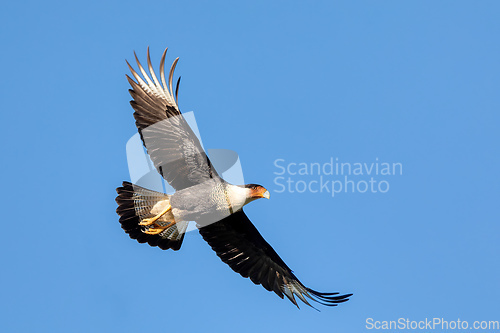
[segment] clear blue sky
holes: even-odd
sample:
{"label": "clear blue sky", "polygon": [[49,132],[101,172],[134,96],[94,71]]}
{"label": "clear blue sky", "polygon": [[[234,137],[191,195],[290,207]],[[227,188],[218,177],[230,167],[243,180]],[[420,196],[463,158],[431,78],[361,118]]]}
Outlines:
{"label": "clear blue sky", "polygon": [[[500,4],[496,1],[373,1],[277,2],[107,1],[49,1],[4,2],[0,15],[2,53],[1,111],[3,235],[0,245],[0,330],[4,332],[209,332],[366,332],[365,319],[383,320],[441,318],[448,320],[499,320],[499,178]],[[133,241],[121,230],[115,210],[115,188],[129,178],[124,144],[136,131],[129,101],[126,59],[133,60],[133,49],[143,60],[149,44],[156,68],[164,47],[170,47],[168,62],[180,56],[177,74],[183,75],[179,97],[181,110],[194,111],[205,147],[237,150],[247,182],[264,184],[271,192],[271,199],[254,202],[245,210],[260,231],[306,286],[323,291],[354,292],[353,299],[337,308],[299,309],[236,274],[223,264],[196,232],[189,233],[180,252],[164,251]],[[276,159],[297,163],[326,163],[332,158],[347,163],[402,163],[402,175],[376,175],[390,184],[388,193],[312,193],[278,193]],[[319,175],[294,175],[292,180],[310,183]],[[351,176],[355,182],[370,180],[370,176]],[[342,177],[324,176],[329,182]]]}

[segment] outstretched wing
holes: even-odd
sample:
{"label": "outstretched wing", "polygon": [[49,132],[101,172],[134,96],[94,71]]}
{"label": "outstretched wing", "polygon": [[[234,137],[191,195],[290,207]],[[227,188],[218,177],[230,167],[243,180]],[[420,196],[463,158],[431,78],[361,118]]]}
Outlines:
{"label": "outstretched wing", "polygon": [[340,295],[336,293],[321,293],[306,287],[302,284],[274,250],[264,239],[242,210],[240,210],[222,220],[199,229],[200,233],[224,263],[228,264],[233,270],[246,278],[248,277],[256,284],[260,284],[269,291],[273,291],[281,298],[285,296],[298,307],[294,295],[310,306],[307,298],[327,306],[335,306],[339,303],[345,302],[353,294]]}
{"label": "outstretched wing", "polygon": [[160,82],[154,72],[151,62],[148,47],[147,58],[149,74],[144,69],[134,53],[137,64],[142,77],[133,69],[131,65],[127,62],[135,81],[127,75],[127,79],[132,87],[129,91],[133,99],[130,103],[133,108],[137,127],[144,145],[155,167],[165,180],[173,187],[178,190],[198,184],[215,177],[219,177],[203,149],[198,139],[182,115],[177,104],[177,95],[180,78],[178,80],[174,99],[173,87],[172,82],[175,68],[179,58],[175,59],[170,69],[168,85],[166,81],[164,68],[167,49],[163,53],[160,64]]}

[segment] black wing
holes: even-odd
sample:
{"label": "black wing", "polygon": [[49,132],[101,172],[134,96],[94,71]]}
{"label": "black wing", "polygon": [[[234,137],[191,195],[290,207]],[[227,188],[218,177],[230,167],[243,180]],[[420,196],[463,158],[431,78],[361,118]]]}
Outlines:
{"label": "black wing", "polygon": [[228,264],[233,270],[246,278],[248,277],[256,284],[260,284],[269,291],[273,291],[281,298],[285,296],[298,307],[294,294],[306,304],[310,306],[306,298],[328,306],[335,306],[339,303],[345,302],[353,294],[340,295],[336,293],[321,293],[308,288],[302,284],[274,250],[264,239],[242,210],[240,210],[222,220],[199,229],[200,233],[224,263]]}
{"label": "black wing", "polygon": [[136,55],[135,58],[142,77],[133,69],[131,65],[127,62],[135,81],[127,75],[127,79],[132,87],[129,91],[133,99],[130,103],[133,108],[137,127],[144,145],[155,167],[165,180],[173,187],[178,190],[198,184],[215,177],[219,177],[203,149],[198,139],[182,115],[177,104],[178,80],[174,100],[172,81],[175,67],[179,58],[175,59],[171,67],[169,75],[169,83],[166,82],[164,68],[167,49],[163,53],[160,64],[160,74],[161,84],[156,76],[152,67],[148,48],[147,57],[149,74],[144,70]]}

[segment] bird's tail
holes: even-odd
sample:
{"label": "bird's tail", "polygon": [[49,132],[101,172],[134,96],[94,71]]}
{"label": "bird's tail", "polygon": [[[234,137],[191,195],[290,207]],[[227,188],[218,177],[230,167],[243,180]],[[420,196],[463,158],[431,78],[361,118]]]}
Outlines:
{"label": "bird's tail", "polygon": [[189,222],[181,221],[175,221],[170,204],[170,195],[146,189],[128,182],[123,182],[122,187],[118,187],[116,201],[118,205],[117,212],[120,217],[119,221],[122,227],[125,231],[132,239],[136,239],[140,243],[147,243],[152,246],[157,246],[164,250],[168,249],[179,250],[181,245]]}

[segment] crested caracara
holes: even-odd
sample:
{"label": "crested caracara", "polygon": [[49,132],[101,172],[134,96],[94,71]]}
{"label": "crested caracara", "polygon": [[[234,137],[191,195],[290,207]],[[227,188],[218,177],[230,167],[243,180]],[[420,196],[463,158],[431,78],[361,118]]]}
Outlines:
{"label": "crested caracara", "polygon": [[177,191],[171,195],[146,189],[125,181],[121,187],[117,188],[117,211],[122,228],[133,239],[165,250],[170,249],[175,251],[180,249],[189,221],[195,221],[202,237],[212,248],[223,262],[227,264],[236,272],[283,298],[285,296],[298,307],[295,296],[309,306],[308,299],[331,307],[346,301],[353,294],[325,293],[315,291],[304,286],[274,250],[264,239],[243,211],[243,206],[259,198],[269,198],[270,194],[264,187],[255,184],[239,185],[230,184],[220,177],[202,148],[200,142],[181,114],[177,102],[177,95],[180,77],[177,82],[174,95],[172,80],[178,57],[173,63],[169,72],[168,83],[165,77],[165,49],[160,64],[160,81],[156,76],[152,67],[148,48],[147,60],[149,75],[135,56],[141,76],[127,62],[133,77],[126,76],[132,88],[129,91],[133,99],[130,103],[133,109],[137,127],[143,143],[155,167],[160,174]]}

